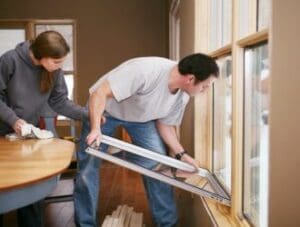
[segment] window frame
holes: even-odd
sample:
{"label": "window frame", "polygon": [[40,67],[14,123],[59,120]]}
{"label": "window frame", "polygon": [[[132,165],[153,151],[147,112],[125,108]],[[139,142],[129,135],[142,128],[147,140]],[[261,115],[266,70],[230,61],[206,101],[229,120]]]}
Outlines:
{"label": "window frame", "polygon": [[[257,15],[257,1],[250,1],[250,10],[247,20],[251,29],[246,35],[240,36],[240,13],[239,8],[242,0],[233,0],[232,5],[232,42],[213,51],[209,51],[208,42],[208,38],[210,33],[208,20],[209,15],[203,13],[203,9],[208,8],[209,0],[202,0],[195,3],[196,13],[195,20],[201,20],[197,24],[205,25],[205,28],[200,29],[196,29],[195,37],[196,41],[195,46],[196,52],[201,52],[206,53],[215,59],[232,52],[232,87],[233,91],[232,98],[232,170],[231,187],[232,185],[231,207],[226,214],[213,203],[205,198],[202,199],[207,206],[209,210],[219,216],[220,214],[229,215],[242,226],[251,226],[251,224],[243,214],[242,209],[242,185],[243,155],[240,153],[243,148],[243,114],[241,110],[243,110],[243,81],[244,59],[243,53],[245,48],[250,45],[254,45],[269,40],[269,33],[268,28],[257,31],[258,18]],[[195,136],[195,158],[202,157],[207,157],[201,161],[201,165],[206,166],[212,171],[212,110],[211,106],[212,96],[212,92],[208,91],[207,97],[195,98],[194,102],[195,104]],[[203,120],[201,115],[204,108],[207,108],[207,121]],[[199,145],[200,142],[204,142],[208,148],[208,152],[203,153],[201,149],[204,145]],[[199,127],[199,122],[208,122],[206,126]],[[210,135],[203,141],[203,131]],[[202,31],[202,36],[206,36],[206,38],[200,38],[199,31]],[[225,220],[220,217],[220,224]],[[205,102],[209,103],[203,108]],[[208,31],[204,35],[203,30]],[[202,127],[206,127],[204,131]]]}
{"label": "window frame", "polygon": [[[255,226],[250,217],[245,213],[244,212],[245,198],[244,200],[245,190],[245,151],[245,127],[246,121],[245,123],[246,113],[245,99],[246,95],[246,84],[245,80],[246,74],[245,69],[246,67],[244,62],[243,69],[244,69],[243,76],[243,100],[244,98],[243,105],[243,140],[242,157],[243,161],[242,162],[242,174],[243,172],[242,180],[242,184],[241,188],[242,192],[242,198],[241,205],[243,217],[247,220],[247,222],[254,226]],[[269,47],[268,39],[264,39],[267,38],[263,36],[258,39],[257,34],[255,34],[254,39],[248,41],[250,42],[243,42],[244,46],[243,47],[243,55],[245,56],[246,49],[247,50],[257,48],[262,46],[266,44],[268,49]],[[253,42],[253,40],[259,40],[257,42]],[[263,35],[267,35],[264,32]],[[260,39],[264,37],[262,40]]]}

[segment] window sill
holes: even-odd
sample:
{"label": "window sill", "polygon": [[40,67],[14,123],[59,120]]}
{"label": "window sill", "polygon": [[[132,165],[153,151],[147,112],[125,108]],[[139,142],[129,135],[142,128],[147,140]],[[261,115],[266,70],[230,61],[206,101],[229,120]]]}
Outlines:
{"label": "window sill", "polygon": [[250,225],[244,221],[238,219],[233,217],[231,214],[231,208],[227,206],[221,204],[217,202],[207,198],[201,197],[201,200],[212,222],[214,226],[229,227],[233,227],[237,226],[242,227],[250,227]]}

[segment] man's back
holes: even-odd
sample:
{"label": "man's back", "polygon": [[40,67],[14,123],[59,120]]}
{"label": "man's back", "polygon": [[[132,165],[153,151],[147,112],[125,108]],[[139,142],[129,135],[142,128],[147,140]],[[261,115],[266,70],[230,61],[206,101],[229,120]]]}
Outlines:
{"label": "man's back", "polygon": [[114,95],[114,99],[108,99],[105,110],[111,115],[119,119],[134,122],[146,122],[151,120],[160,119],[168,124],[179,124],[181,120],[185,106],[188,101],[188,95],[180,90],[173,94],[169,91],[168,82],[171,71],[178,64],[175,62],[165,58],[155,57],[142,57],[132,59],[123,63],[105,75],[91,87],[90,92],[94,91],[102,81],[107,80]]}

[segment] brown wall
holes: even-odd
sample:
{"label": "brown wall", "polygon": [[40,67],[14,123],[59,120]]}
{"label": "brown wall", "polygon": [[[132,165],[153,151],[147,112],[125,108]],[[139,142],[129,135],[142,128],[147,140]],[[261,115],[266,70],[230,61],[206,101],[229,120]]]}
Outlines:
{"label": "brown wall", "polygon": [[62,0],[58,1],[48,0],[43,1],[39,0],[28,0],[24,1],[12,0],[0,0],[0,19],[26,19],[30,18],[35,19],[75,19],[77,22],[77,58],[78,80],[78,102],[84,106],[88,95],[88,89],[96,79],[126,59],[137,56],[146,56],[150,55],[163,56],[168,56],[168,18],[167,1],[155,0],[92,0],[83,1],[75,0]]}
{"label": "brown wall", "polygon": [[289,0],[285,1],[279,0],[273,0],[273,17],[271,35],[271,86],[270,147],[270,167],[269,174],[270,178],[269,187],[269,226],[274,227],[288,226],[293,227],[300,226],[300,219],[299,210],[300,198],[299,194],[300,188],[299,176],[300,158],[300,81],[299,69],[300,49],[299,39],[300,35],[300,28],[298,24],[300,17],[299,11],[300,7],[300,1],[296,0]]}

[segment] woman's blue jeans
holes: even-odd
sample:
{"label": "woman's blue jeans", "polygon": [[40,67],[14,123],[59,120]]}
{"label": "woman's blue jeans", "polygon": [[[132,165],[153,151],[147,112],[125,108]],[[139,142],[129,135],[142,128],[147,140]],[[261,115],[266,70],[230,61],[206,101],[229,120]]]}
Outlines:
{"label": "woman's blue jeans", "polygon": [[[83,124],[80,141],[80,149],[77,153],[78,171],[75,182],[74,194],[75,220],[77,226],[84,227],[92,226],[97,227],[97,212],[99,185],[99,168],[101,163],[100,159],[85,152],[87,145],[85,140],[90,130],[90,126],[87,120]],[[149,177],[143,175],[143,181],[146,191],[152,215],[157,226],[164,227],[175,226],[177,221],[177,213],[176,204],[174,199],[173,188],[169,185]],[[159,153],[166,154],[166,149],[160,137],[155,125],[154,121],[143,123],[137,123],[124,121],[116,119],[110,116],[106,116],[106,122],[101,128],[102,134],[112,136],[118,126],[124,127],[131,137],[133,144]],[[127,153],[126,158],[135,163],[151,169],[157,165],[157,162],[135,155]],[[101,143],[100,150],[106,153],[107,145]]]}

